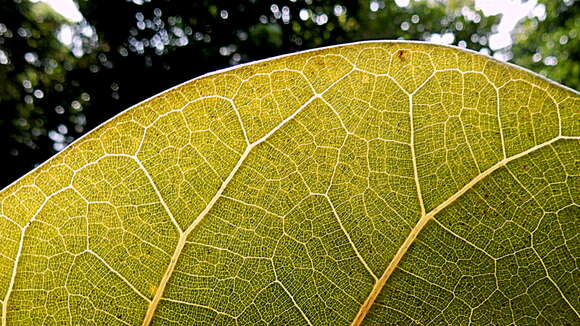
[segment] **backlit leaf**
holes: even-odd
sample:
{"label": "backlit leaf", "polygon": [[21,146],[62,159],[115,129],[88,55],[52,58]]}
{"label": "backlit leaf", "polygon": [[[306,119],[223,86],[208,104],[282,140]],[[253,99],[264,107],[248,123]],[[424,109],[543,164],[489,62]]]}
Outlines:
{"label": "backlit leaf", "polygon": [[0,301],[3,325],[349,325],[447,325],[477,325],[578,324],[580,304],[579,280],[580,94],[516,67],[461,49],[411,42],[364,42],[284,56],[200,77],[156,96],[116,116],[0,193]]}

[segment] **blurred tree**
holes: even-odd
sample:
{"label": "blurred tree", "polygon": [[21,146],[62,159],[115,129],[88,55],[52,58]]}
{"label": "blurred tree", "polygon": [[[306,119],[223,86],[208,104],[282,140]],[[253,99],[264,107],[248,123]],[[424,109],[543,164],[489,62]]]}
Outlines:
{"label": "blurred tree", "polygon": [[96,29],[100,46],[86,56],[95,58],[90,70],[73,70],[73,76],[83,85],[91,85],[86,91],[91,95],[90,109],[84,110],[90,128],[123,109],[143,99],[195,76],[227,66],[299,50],[363,39],[428,39],[432,33],[448,34],[457,32],[469,42],[465,45],[477,50],[483,45],[469,41],[469,35],[476,33],[488,34],[496,18],[488,19],[479,15],[479,20],[468,21],[457,11],[449,12],[443,5],[430,2],[415,2],[406,7],[400,7],[392,1],[330,1],[326,0],[308,1],[230,1],[226,0],[208,1],[119,1],[112,10],[110,3],[101,1],[79,0],[80,9],[89,24]]}
{"label": "blurred tree", "polygon": [[538,72],[554,80],[576,89],[580,89],[580,7],[577,0],[556,1],[552,0],[544,0],[540,3],[544,5],[545,12],[538,17],[528,17],[517,29],[514,37],[515,41],[511,49],[513,56],[512,62]]}
{"label": "blurred tree", "polygon": [[[231,65],[304,49],[365,39],[398,39],[436,40],[489,53],[488,39],[500,17],[487,17],[475,9],[472,0],[429,1],[351,0],[250,0],[234,1],[222,0],[208,1],[131,0],[117,1],[76,0],[85,20],[77,24],[66,23],[40,3],[31,4],[25,0],[0,0],[0,52],[0,94],[2,138],[6,144],[0,154],[12,168],[1,176],[0,185],[6,185],[87,131],[124,109],[148,97],[195,76]],[[29,63],[24,57],[33,51],[41,62],[50,62],[51,74],[41,65]],[[57,38],[58,31],[64,29],[71,35],[71,42],[65,47]],[[31,30],[30,35],[38,35],[38,40],[32,36],[21,36],[17,31],[24,26]],[[42,85],[43,96],[35,98],[36,85]],[[34,71],[36,78],[28,77],[30,70]],[[25,78],[35,85],[22,84]],[[36,45],[31,47],[31,40],[36,40]],[[11,37],[5,35],[9,29]],[[9,80],[5,87],[3,80]]]}
{"label": "blurred tree", "polygon": [[63,135],[71,116],[64,107],[54,105],[70,97],[67,72],[75,68],[77,61],[68,48],[56,38],[56,32],[66,21],[49,7],[42,3],[32,4],[28,2],[12,1],[1,1],[0,8],[0,138],[3,143],[1,152],[4,169],[0,179],[0,184],[4,185],[31,169],[34,163],[44,160],[52,154],[54,141],[47,137],[49,130],[60,130],[59,137],[64,142],[73,140]]}

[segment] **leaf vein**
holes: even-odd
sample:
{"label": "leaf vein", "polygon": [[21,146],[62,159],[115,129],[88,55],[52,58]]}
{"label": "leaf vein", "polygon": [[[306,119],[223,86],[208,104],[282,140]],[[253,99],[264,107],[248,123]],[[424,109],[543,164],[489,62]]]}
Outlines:
{"label": "leaf vein", "polygon": [[161,299],[167,284],[174,270],[181,253],[185,246],[187,237],[203,219],[221,196],[223,192],[248,156],[253,148],[265,141],[277,131],[285,125],[301,112],[312,102],[316,99],[319,98],[336,84],[349,75],[353,71],[351,70],[328,86],[324,91],[311,97],[296,110],[263,136],[247,146],[245,150],[240,157],[238,161],[230,173],[223,182],[217,192],[203,210],[187,229],[181,233],[175,250],[168,266],[161,280],[154,297],[148,308],[142,324],[144,326],[150,325],[157,307]]}
{"label": "leaf vein", "polygon": [[500,168],[505,166],[512,161],[527,155],[546,146],[548,146],[561,139],[580,139],[580,137],[568,136],[557,136],[543,143],[534,146],[525,151],[519,153],[500,161],[483,172],[474,178],[468,183],[442,203],[428,213],[423,215],[408,235],[389,264],[387,268],[370,293],[365,302],[360,308],[355,318],[350,326],[359,326],[363,321],[390,276],[397,267],[399,263],[411,245],[417,237],[419,233],[432,218],[438,213],[447,207],[482,180],[489,175]]}

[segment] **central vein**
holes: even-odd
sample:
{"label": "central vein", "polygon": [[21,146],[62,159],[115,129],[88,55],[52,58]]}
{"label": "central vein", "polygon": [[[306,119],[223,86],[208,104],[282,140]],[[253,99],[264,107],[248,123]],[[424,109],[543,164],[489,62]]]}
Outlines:
{"label": "central vein", "polygon": [[144,319],[142,325],[146,326],[150,324],[155,312],[164,292],[166,286],[174,270],[182,251],[185,246],[187,238],[191,232],[203,219],[211,209],[222,194],[225,189],[249,154],[251,150],[255,145],[249,145],[240,157],[237,163],[231,172],[224,181],[217,192],[205,208],[188,228],[180,234],[177,245],[172,256],[169,264],[157,288],[154,298],[150,303]]}
{"label": "central vein", "polygon": [[[315,100],[321,98],[322,95],[343,79],[347,77],[352,71],[350,71],[336,80],[323,91],[320,93],[316,93],[311,97],[295,111],[283,120],[276,126],[263,136],[247,146],[245,150],[240,157],[238,161],[230,173],[223,182],[221,186],[205,208],[185,231],[179,233],[179,238],[175,249],[168,266],[156,290],[154,298],[150,303],[143,321],[142,326],[146,326],[150,325],[158,305],[162,297],[168,282],[177,264],[177,262],[186,243],[188,236],[203,219],[212,208],[220,197],[243,163],[247,158],[252,149],[264,142],[287,123],[293,119],[311,103]],[[241,125],[242,131],[246,132],[242,123]]]}

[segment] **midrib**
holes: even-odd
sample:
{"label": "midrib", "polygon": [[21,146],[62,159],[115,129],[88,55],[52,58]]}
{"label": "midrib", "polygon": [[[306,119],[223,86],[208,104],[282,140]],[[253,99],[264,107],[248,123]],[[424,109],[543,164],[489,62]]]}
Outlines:
{"label": "midrib", "polygon": [[[359,310],[350,326],[358,326],[362,323],[386,282],[425,225],[438,213],[447,207],[469,190],[480,181],[495,171],[512,161],[527,155],[539,149],[549,145],[561,139],[573,139],[580,140],[580,137],[568,136],[558,136],[552,139],[513,156],[503,159],[474,178],[457,192],[428,213],[423,215],[409,234],[389,264],[386,270],[376,282],[371,292]],[[253,148],[265,141],[275,132],[292,119],[314,100],[318,98],[339,81],[350,74],[346,74],[322,92],[313,96],[297,110],[260,139],[248,145],[229,175],[225,179],[220,188],[205,208],[185,231],[179,231],[180,235],[173,255],[156,291],[153,299],[150,303],[142,324],[144,326],[150,325],[168,282],[176,266],[178,260],[185,245],[188,236],[203,219],[215,204],[250,153]],[[2,301],[2,325],[6,325],[7,307],[7,297]]]}
{"label": "midrib", "polygon": [[187,238],[189,235],[208,213],[220,197],[227,186],[249,154],[252,148],[255,146],[249,145],[240,157],[237,163],[214,196],[190,226],[184,231],[180,233],[177,245],[172,256],[169,264],[156,290],[154,298],[150,303],[144,319],[142,325],[148,325],[151,323],[157,307],[161,299],[167,284],[174,270],[182,251],[185,246]]}
{"label": "midrib", "polygon": [[[447,207],[469,190],[480,181],[495,171],[504,166],[508,163],[531,153],[541,148],[549,145],[561,139],[580,139],[580,137],[559,136],[552,139],[513,156],[503,159],[477,176],[468,183],[453,195],[428,213],[423,215],[409,234],[389,264],[386,270],[376,282],[371,292],[359,310],[350,326],[357,326],[361,324],[390,276],[396,268],[410,246],[427,223],[433,216]],[[221,196],[224,191],[250,153],[252,149],[269,138],[272,134],[293,118],[309,104],[317,98],[321,96],[323,92],[312,97],[297,110],[264,136],[248,146],[218,191],[194,221],[184,232],[180,232],[180,236],[175,250],[168,266],[158,286],[154,297],[149,306],[142,324],[144,326],[150,325],[163,294],[166,286],[174,270],[178,260],[185,245],[188,236],[203,219]]]}
{"label": "midrib", "polygon": [[[320,93],[316,93],[305,102],[296,110],[263,136],[247,146],[245,150],[232,170],[226,178],[217,192],[203,210],[193,222],[185,231],[181,232],[175,249],[169,264],[157,288],[153,299],[150,303],[143,321],[142,326],[147,326],[151,323],[158,305],[163,295],[166,286],[176,266],[178,260],[185,245],[188,236],[203,219],[215,204],[220,197],[243,163],[250,154],[251,150],[266,140],[287,123],[293,119],[311,103],[315,100],[319,98],[336,84],[348,76],[354,70],[352,70],[336,80]],[[241,124],[241,128],[244,134],[246,134],[245,127]],[[307,320],[307,316],[302,316]]]}
{"label": "midrib", "polygon": [[355,318],[350,326],[357,326],[361,324],[390,276],[396,268],[403,257],[426,224],[438,213],[450,205],[480,181],[495,171],[512,161],[527,155],[539,149],[549,145],[561,139],[580,139],[580,137],[564,136],[558,136],[552,139],[513,156],[505,158],[478,175],[458,191],[450,197],[428,213],[423,215],[409,234],[390,262],[386,270],[375,284],[372,290],[367,298],[360,308]]}

